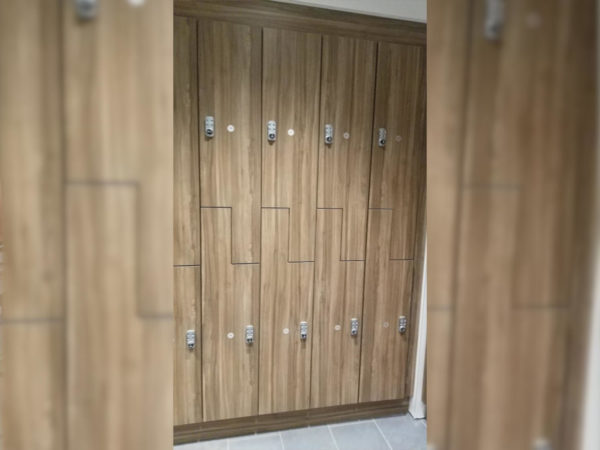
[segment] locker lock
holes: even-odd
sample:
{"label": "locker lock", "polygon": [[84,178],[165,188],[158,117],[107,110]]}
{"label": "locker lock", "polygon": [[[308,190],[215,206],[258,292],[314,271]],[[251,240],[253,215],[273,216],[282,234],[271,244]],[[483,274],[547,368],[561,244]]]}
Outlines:
{"label": "locker lock", "polygon": [[214,137],[215,131],[215,121],[213,116],[206,116],[205,119],[205,133],[206,137],[210,138]]}
{"label": "locker lock", "polygon": [[246,328],[245,334],[246,342],[248,345],[252,345],[254,342],[254,329],[253,325],[247,325]]}
{"label": "locker lock", "polygon": [[405,334],[407,330],[407,320],[406,316],[400,316],[398,320],[398,330],[401,334]]}
{"label": "locker lock", "polygon": [[97,14],[98,5],[97,4],[97,0],[76,0],[75,2],[77,14],[80,20],[91,20],[95,18]]}
{"label": "locker lock", "polygon": [[352,318],[351,321],[351,326],[350,333],[353,337],[358,335],[359,329],[359,320],[356,318]]}
{"label": "locker lock", "polygon": [[379,147],[384,147],[386,144],[387,130],[384,128],[379,128],[378,135],[378,143]]}
{"label": "locker lock", "polygon": [[308,324],[306,321],[302,321],[301,323],[300,321],[300,339],[304,341],[307,339],[308,335]]}
{"label": "locker lock", "polygon": [[189,350],[194,350],[196,341],[196,334],[194,330],[187,330],[186,335],[186,343]]}
{"label": "locker lock", "polygon": [[326,124],[325,127],[325,144],[332,144],[333,140],[333,126],[330,124]]}
{"label": "locker lock", "polygon": [[277,135],[277,126],[275,121],[272,120],[267,122],[267,138],[269,142],[273,142],[276,141]]}

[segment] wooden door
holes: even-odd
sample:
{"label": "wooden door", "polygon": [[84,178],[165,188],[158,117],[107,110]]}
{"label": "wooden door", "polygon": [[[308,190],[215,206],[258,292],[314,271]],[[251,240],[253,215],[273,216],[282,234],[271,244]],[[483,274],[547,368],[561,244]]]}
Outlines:
{"label": "wooden door", "polygon": [[[379,43],[372,155],[363,318],[360,388],[360,402],[402,398],[408,395],[405,388],[407,374],[410,331],[400,334],[398,324],[400,316],[411,318],[411,305],[419,198],[425,176],[424,122],[425,118],[424,72],[425,52],[423,47],[386,43]],[[380,145],[378,131],[382,128],[386,130],[386,145]]]}
{"label": "wooden door", "polygon": [[[259,409],[261,414],[308,408],[309,402],[312,329],[312,303],[313,293],[318,143],[318,124],[321,46],[321,35],[264,28],[263,33],[263,121],[276,120],[278,129],[277,141],[269,143],[264,132],[262,159],[263,176],[262,189],[263,204],[262,223],[261,300],[260,402]],[[301,341],[299,326],[303,320],[309,324],[308,338]]]}
{"label": "wooden door", "polygon": [[[223,22],[199,20],[198,25],[198,83],[200,150],[200,175],[202,266],[202,324],[203,416],[206,421],[253,415],[258,413],[259,284],[260,280],[260,197],[261,161],[260,157],[261,73],[261,28]],[[214,135],[208,138],[204,132],[205,116],[214,116]],[[253,326],[256,340],[253,344],[247,344],[244,333],[247,326]]]}
{"label": "wooden door", "polygon": [[[357,402],[360,359],[360,325],[362,321],[362,306],[370,165],[377,42],[336,36],[324,36],[323,45],[319,153],[318,199],[315,266],[314,329],[311,384],[311,407],[330,406]],[[326,145],[323,133],[326,124],[333,126],[333,142]],[[358,335],[351,336],[351,319],[356,319],[359,324]]]}

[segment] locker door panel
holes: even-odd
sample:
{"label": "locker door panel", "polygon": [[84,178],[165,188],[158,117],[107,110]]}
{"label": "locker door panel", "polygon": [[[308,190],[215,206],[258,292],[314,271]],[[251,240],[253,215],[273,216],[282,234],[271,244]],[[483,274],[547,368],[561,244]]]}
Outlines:
{"label": "locker door panel", "polygon": [[260,268],[259,264],[232,264],[231,226],[232,216],[230,208],[201,208],[202,262],[202,359],[204,420],[208,421],[255,415],[258,411],[257,377],[258,373],[258,339],[251,346],[245,342],[245,330],[247,325],[253,325],[256,329],[255,336],[259,336],[258,319]]}
{"label": "locker door panel", "polygon": [[177,66],[174,72],[174,231],[174,265],[200,264],[200,247],[199,188],[198,141],[197,78],[196,24],[194,20],[189,18],[175,17],[174,28],[174,60]]}
{"label": "locker door panel", "polygon": [[403,316],[410,317],[410,301],[412,290],[413,260],[391,260],[390,243],[392,236],[393,212],[389,210],[374,210],[369,210],[369,222],[367,238],[367,252],[363,317],[360,388],[359,402],[399,399],[406,397],[405,384],[408,344],[408,332],[401,334],[398,330],[398,317]]}
{"label": "locker door panel", "polygon": [[[289,260],[294,261],[314,261],[314,253],[318,146],[318,131],[321,49],[321,35],[275,29],[263,28],[263,123],[261,128],[263,136],[262,186],[263,206],[290,208],[290,219]],[[268,142],[266,134],[266,122],[273,120],[277,123],[277,138],[275,142]]]}
{"label": "locker door panel", "polygon": [[[260,313],[261,317],[260,382],[260,399],[259,414],[265,414],[309,408],[310,373],[312,332],[312,306],[314,266],[313,262],[290,262],[288,250],[289,246],[289,225],[291,213],[288,209],[263,209],[262,222],[261,302]],[[308,321],[309,331],[306,341],[300,339],[300,321]]]}
{"label": "locker door panel", "polygon": [[[377,42],[336,36],[324,36],[323,41],[323,55],[321,103],[321,118],[319,144],[319,178],[318,207],[327,208],[343,208],[343,220],[341,257],[345,260],[365,260],[365,240],[367,224],[367,211],[371,153],[371,140],[373,124],[373,109],[375,82],[376,56]],[[333,143],[325,144],[324,129],[326,124],[333,125]]]}
{"label": "locker door panel", "polygon": [[[174,376],[174,426],[202,422],[201,363],[200,303],[201,285],[201,271],[199,266],[174,267],[174,303],[175,324],[174,355],[175,359]],[[196,343],[194,349],[189,350],[186,341],[186,334],[187,330],[194,330],[196,334]]]}
{"label": "locker door panel", "polygon": [[[341,242],[343,217],[342,210],[332,210],[318,209],[317,214],[317,236],[315,270],[314,329],[311,387],[311,408],[354,403],[358,401],[358,379],[359,375],[362,310],[364,267],[364,261],[341,261]],[[359,330],[356,336],[351,335],[351,321],[354,317],[359,321]]]}
{"label": "locker door panel", "polygon": [[[261,28],[222,22],[200,20],[198,26],[200,161],[201,205],[213,207],[230,207],[232,216],[232,263],[251,263],[260,261],[260,198],[261,150],[260,145],[261,119]],[[207,115],[214,117],[214,136],[209,138],[205,134],[204,122]]]}
{"label": "locker door panel", "polygon": [[[396,259],[414,259],[414,247],[417,223],[418,190],[421,183],[425,183],[425,73],[424,69],[425,51],[423,47],[386,43],[379,43],[372,160],[370,197],[369,206],[373,208],[393,208],[393,231],[391,241],[391,258]],[[381,127],[388,132],[385,146],[379,146],[378,135]]]}

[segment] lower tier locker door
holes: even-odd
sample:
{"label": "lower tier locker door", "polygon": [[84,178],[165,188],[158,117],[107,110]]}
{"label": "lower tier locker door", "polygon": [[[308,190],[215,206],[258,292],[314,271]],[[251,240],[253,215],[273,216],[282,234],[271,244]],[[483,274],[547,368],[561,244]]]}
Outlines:
{"label": "lower tier locker door", "polygon": [[341,241],[343,217],[343,209],[318,209],[317,214],[317,235],[315,273],[314,326],[311,386],[311,408],[357,403],[358,399],[358,390],[360,355],[362,304],[364,272],[365,261],[346,261],[341,259],[342,245]]}
{"label": "lower tier locker door", "polygon": [[289,233],[290,213],[289,209],[262,209],[261,279],[260,336],[260,399],[259,414],[266,414],[305,409],[309,408],[310,377],[312,334],[312,307],[314,262],[294,262],[289,260]]}
{"label": "lower tier locker door", "polygon": [[373,210],[369,210],[363,322],[360,387],[359,402],[366,402],[406,398],[405,385],[408,360],[408,331],[399,331],[399,321],[401,317],[409,318],[412,286],[413,260],[391,260],[390,248],[393,214],[391,210]]}
{"label": "lower tier locker door", "polygon": [[[258,331],[258,319],[260,268],[259,264],[232,264],[231,233],[231,208],[201,208],[202,262],[202,339],[203,413],[204,421],[211,421],[256,415],[258,411],[258,340],[249,341],[245,338],[249,326]],[[259,336],[255,330],[254,336]]]}

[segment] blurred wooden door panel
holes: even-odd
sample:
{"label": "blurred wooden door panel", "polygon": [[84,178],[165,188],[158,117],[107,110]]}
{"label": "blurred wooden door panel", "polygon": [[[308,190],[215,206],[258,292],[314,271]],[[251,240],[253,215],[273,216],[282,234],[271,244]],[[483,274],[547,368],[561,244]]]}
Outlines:
{"label": "blurred wooden door panel", "polygon": [[[263,209],[262,220],[261,304],[260,311],[261,336],[260,351],[260,400],[259,413],[265,414],[309,408],[309,402],[312,331],[312,310],[314,262],[293,262],[289,260],[289,225],[291,213],[288,209]],[[300,324],[304,320],[309,326],[308,339],[300,340]]]}
{"label": "blurred wooden door panel", "polygon": [[[313,344],[312,352],[311,403],[312,408],[354,403],[358,403],[358,380],[359,376],[362,311],[364,268],[364,261],[345,261],[341,259],[343,216],[343,209],[318,209],[317,214],[317,241],[316,245]],[[359,323],[359,330],[356,336],[351,335],[351,319],[357,319]]]}
{"label": "blurred wooden door panel", "polygon": [[[425,183],[424,163],[426,156],[424,139],[425,133],[425,47],[412,46],[388,43],[379,43],[378,59],[371,175],[370,208],[393,208],[393,231],[390,242],[392,259],[414,259],[417,224],[418,193],[420,184]],[[387,139],[385,146],[378,145],[378,133],[381,128],[386,129]]]}
{"label": "blurred wooden door panel", "polygon": [[[290,212],[289,261],[313,261],[316,215],[317,165],[318,160],[320,71],[321,63],[321,35],[278,29],[263,28],[263,55],[262,116],[264,122],[261,129],[263,146],[262,163],[262,206],[289,208]],[[277,141],[269,142],[266,136],[266,122],[272,120],[277,122]]]}
{"label": "blurred wooden door panel", "polygon": [[[174,301],[175,323],[174,358],[174,425],[202,422],[202,406],[201,337],[201,307],[200,303],[201,287],[201,270],[199,266],[185,266],[181,267],[174,267]],[[188,330],[195,330],[196,341],[194,349],[188,349],[186,341],[186,334]]]}
{"label": "blurred wooden door panel", "polygon": [[389,210],[369,210],[369,224],[367,238],[367,250],[363,318],[360,387],[359,401],[364,402],[405,398],[405,383],[408,358],[408,332],[401,334],[398,328],[398,320],[400,316],[410,317],[410,303],[412,292],[413,260],[391,260],[390,242],[393,232],[393,213]]}
{"label": "blurred wooden door panel", "polygon": [[[232,263],[258,263],[260,259],[260,207],[261,153],[260,149],[261,123],[261,28],[225,22],[201,20],[198,22],[199,116],[201,205],[209,207],[230,207],[232,217]],[[207,137],[204,132],[204,121],[207,116],[214,116],[214,137]]]}
{"label": "blurred wooden door panel", "polygon": [[[339,208],[343,209],[342,247],[340,256],[342,260],[364,260],[367,222],[367,212],[371,155],[371,140],[373,124],[373,106],[374,98],[377,42],[337,36],[323,36],[323,62],[321,84],[321,115],[319,149],[318,208]],[[324,138],[324,128],[326,124],[332,124],[334,133],[333,142],[326,145]]]}
{"label": "blurred wooden door panel", "polygon": [[[205,421],[217,420],[254,415],[258,414],[258,366],[259,330],[258,325],[260,269],[259,264],[232,264],[231,219],[231,208],[201,208],[202,262],[202,330],[203,416]],[[248,325],[255,326],[255,344],[247,344],[245,338],[245,330]]]}

